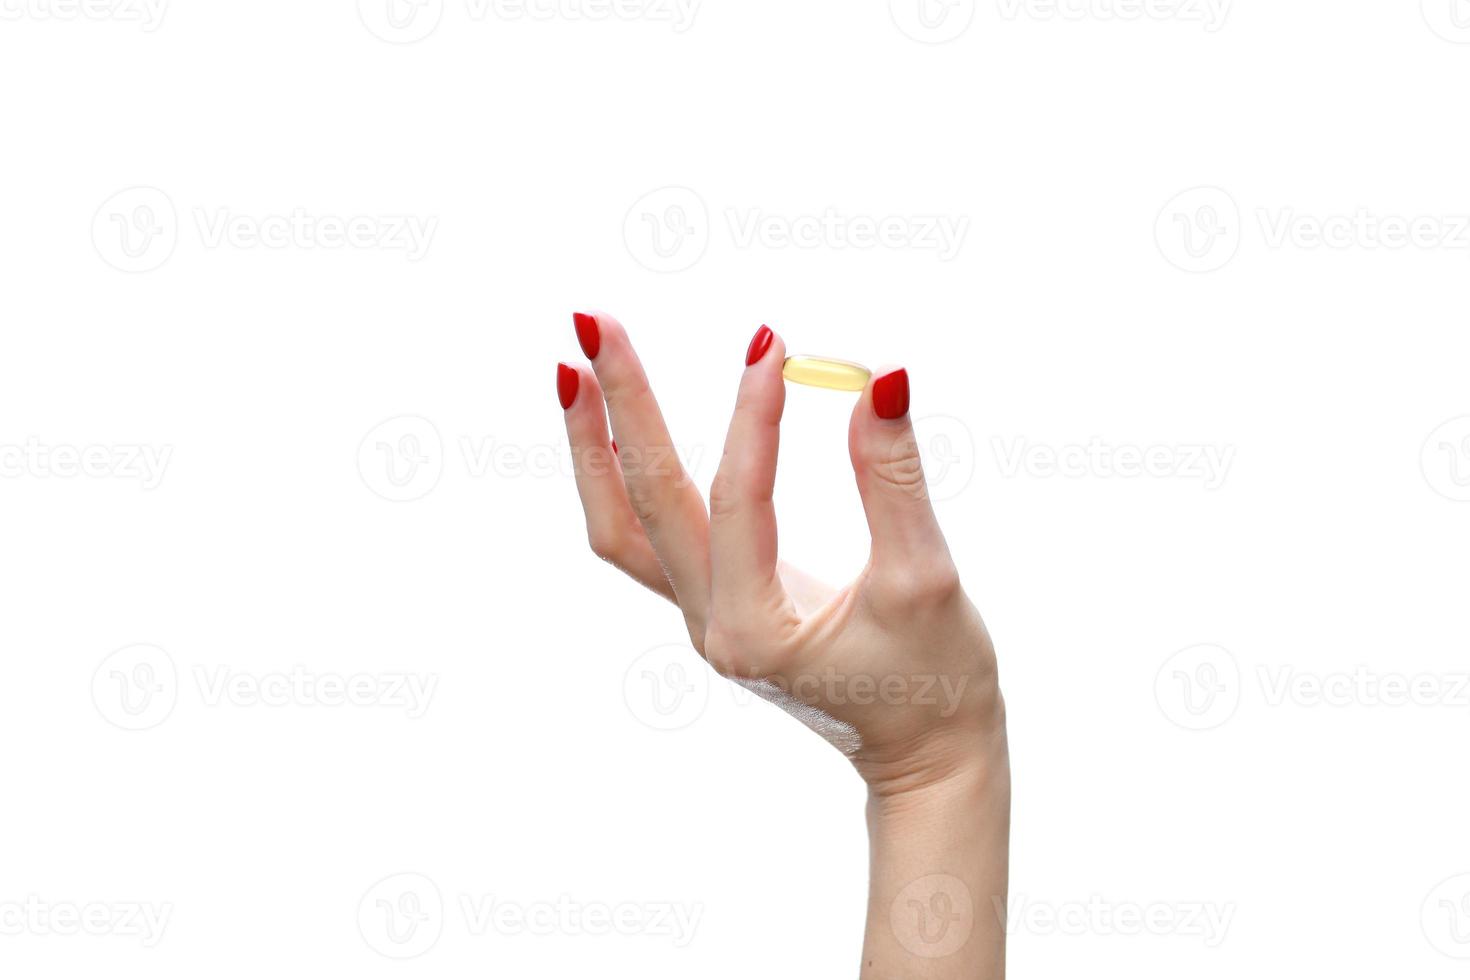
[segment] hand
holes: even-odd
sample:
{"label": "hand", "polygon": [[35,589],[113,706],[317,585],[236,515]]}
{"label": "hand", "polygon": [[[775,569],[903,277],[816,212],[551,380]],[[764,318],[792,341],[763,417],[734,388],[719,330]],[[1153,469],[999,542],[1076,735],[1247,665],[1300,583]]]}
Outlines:
{"label": "hand", "polygon": [[[681,607],[693,646],[717,671],[786,707],[847,754],[877,795],[901,793],[1004,758],[1004,722],[993,647],[979,615],[964,593],[928,497],[908,408],[908,377],[902,370],[878,374],[861,395],[851,416],[849,447],[872,538],[870,559],[853,583],[836,592],[778,560],[773,492],[785,385],[781,371],[785,351],[782,339],[763,327],[749,349],[720,468],[711,487],[709,511],[680,463],[645,374],[623,327],[607,314],[578,314],[577,333],[595,373],[562,365],[560,385],[592,551]],[[620,452],[615,461],[608,430],[608,415]]]}
{"label": "hand", "polygon": [[873,859],[863,976],[999,977],[1004,971],[1004,928],[993,910],[1005,907],[1010,774],[993,645],[977,611],[966,596],[930,503],[908,409],[908,375],[902,370],[882,372],[869,382],[851,414],[849,448],[872,539],[868,563],[851,584],[835,592],[778,560],[773,493],[784,399],[784,342],[764,326],[750,344],[721,463],[710,492],[709,510],[678,461],[669,432],[625,329],[602,313],[575,315],[576,334],[594,370],[560,365],[558,380],[592,551],[680,607],[694,647],[718,672],[783,706],[846,754],[868,784]]}

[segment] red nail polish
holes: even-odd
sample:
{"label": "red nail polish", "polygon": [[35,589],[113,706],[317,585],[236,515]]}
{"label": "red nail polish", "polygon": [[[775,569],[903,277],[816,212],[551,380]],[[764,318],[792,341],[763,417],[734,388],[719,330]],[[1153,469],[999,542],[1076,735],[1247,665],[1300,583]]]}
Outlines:
{"label": "red nail polish", "polygon": [[579,312],[573,314],[574,325],[578,340],[585,355],[590,359],[596,359],[600,349],[600,332],[596,318],[591,315]]}
{"label": "red nail polish", "polygon": [[612,451],[615,456],[618,455],[618,448],[616,440],[612,440],[611,445]]}
{"label": "red nail polish", "polygon": [[909,411],[910,394],[908,377],[905,369],[899,369],[882,376],[874,381],[872,396],[874,409],[879,418],[890,420],[903,417]]}
{"label": "red nail polish", "polygon": [[564,363],[559,363],[557,374],[557,389],[561,407],[565,410],[570,408],[577,397],[580,381],[580,375],[575,369]]}
{"label": "red nail polish", "polygon": [[774,338],[774,333],[768,326],[762,325],[752,339],[748,348],[745,362],[747,366],[754,365],[763,357],[770,347]]}

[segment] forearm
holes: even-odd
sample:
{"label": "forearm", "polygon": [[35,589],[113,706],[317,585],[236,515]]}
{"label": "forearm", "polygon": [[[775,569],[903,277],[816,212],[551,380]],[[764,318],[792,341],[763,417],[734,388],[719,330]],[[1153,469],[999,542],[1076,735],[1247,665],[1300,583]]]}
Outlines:
{"label": "forearm", "polygon": [[1003,736],[989,758],[932,786],[895,795],[871,794],[868,807],[870,842],[870,889],[861,976],[864,980],[907,980],[912,977],[945,980],[993,980],[1004,977],[1010,793],[1009,769]]}

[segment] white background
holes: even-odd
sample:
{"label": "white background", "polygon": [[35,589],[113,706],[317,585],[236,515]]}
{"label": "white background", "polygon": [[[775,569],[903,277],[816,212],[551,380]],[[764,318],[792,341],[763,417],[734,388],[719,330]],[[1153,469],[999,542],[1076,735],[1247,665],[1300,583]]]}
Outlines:
{"label": "white background", "polygon": [[[1470,948],[1466,658],[1470,475],[1464,95],[1470,69],[1470,8],[1460,2],[1236,3],[935,3],[731,1],[623,4],[617,16],[443,0],[392,27],[381,2],[172,3],[150,22],[124,1],[1,0],[0,601],[3,623],[0,969],[6,976],[844,977],[856,974],[867,872],[861,786],[845,762],[793,721],[713,680],[687,647],[678,615],[588,553],[552,383],[556,359],[578,357],[569,312],[600,305],[627,323],[695,476],[712,477],[748,337],[766,321],[796,350],[908,367],[943,526],[1001,656],[1015,771],[1012,970],[1015,976],[1462,976]],[[798,388],[788,402],[778,497],[785,557],[837,581],[861,567],[867,542],[844,448],[850,396]],[[269,694],[292,671],[320,682],[365,677],[368,704],[327,705],[304,688]],[[635,935],[597,934],[544,905],[621,911]],[[535,934],[466,914],[488,902],[542,917]],[[1106,913],[1151,910],[1164,934],[1122,934]],[[161,938],[126,926],[128,902],[167,911]],[[965,229],[956,250],[936,249],[924,229],[939,217]],[[420,711],[394,694],[405,674],[434,685]],[[64,935],[66,908],[100,916],[99,935]],[[698,914],[692,937],[658,926],[659,907]],[[385,933],[385,907],[414,911],[419,928]],[[1223,935],[1190,923],[1193,908],[1229,917]],[[394,230],[404,217],[433,232],[414,249]],[[1392,697],[1394,679],[1417,679],[1413,704]],[[1212,475],[1191,461],[1207,452],[1229,464]],[[356,217],[354,244],[323,244]],[[1117,470],[1150,449],[1148,473]],[[887,245],[862,237],[887,218]]]}

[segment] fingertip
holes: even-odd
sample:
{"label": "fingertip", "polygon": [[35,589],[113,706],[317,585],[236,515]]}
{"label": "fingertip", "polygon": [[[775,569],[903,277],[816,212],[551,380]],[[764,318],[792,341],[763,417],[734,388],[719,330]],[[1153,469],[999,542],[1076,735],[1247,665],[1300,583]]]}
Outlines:
{"label": "fingertip", "polygon": [[753,366],[763,358],[769,350],[775,337],[774,331],[767,325],[762,325],[755,333],[747,348],[745,363],[747,367]]}
{"label": "fingertip", "polygon": [[872,410],[880,420],[891,421],[903,419],[908,415],[910,407],[910,383],[908,374],[905,368],[900,367],[881,371],[874,376],[869,387]]}
{"label": "fingertip", "polygon": [[594,360],[600,351],[601,343],[600,329],[597,318],[594,314],[583,312],[573,312],[573,319],[574,329],[580,346],[589,360]]}
{"label": "fingertip", "polygon": [[782,338],[768,326],[762,326],[753,338],[746,359],[746,364],[740,383],[740,392],[737,402],[737,412],[750,411],[763,420],[778,422],[783,414],[786,394],[782,367],[785,357],[785,347]]}
{"label": "fingertip", "polygon": [[579,371],[574,367],[564,362],[559,362],[557,368],[557,389],[559,401],[564,411],[570,410],[576,401],[580,386],[581,377]]}

